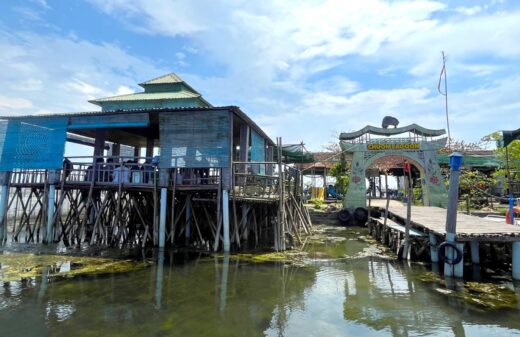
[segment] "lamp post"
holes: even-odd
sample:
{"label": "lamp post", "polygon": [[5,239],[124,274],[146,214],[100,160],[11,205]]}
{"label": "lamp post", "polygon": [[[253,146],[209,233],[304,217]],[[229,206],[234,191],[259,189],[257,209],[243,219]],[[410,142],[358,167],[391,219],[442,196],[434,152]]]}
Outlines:
{"label": "lamp post", "polygon": [[[450,180],[448,196],[448,200],[446,224],[446,241],[447,245],[445,255],[449,259],[453,261],[455,257],[455,254],[462,254],[463,250],[463,244],[456,244],[456,226],[457,218],[458,196],[460,169],[462,164],[463,158],[462,154],[454,151],[450,156]],[[461,261],[456,264],[450,264],[446,259],[445,261],[444,270],[445,276],[452,277],[452,276],[459,277],[463,277],[463,261]],[[459,251],[460,252],[455,252],[455,245]]]}

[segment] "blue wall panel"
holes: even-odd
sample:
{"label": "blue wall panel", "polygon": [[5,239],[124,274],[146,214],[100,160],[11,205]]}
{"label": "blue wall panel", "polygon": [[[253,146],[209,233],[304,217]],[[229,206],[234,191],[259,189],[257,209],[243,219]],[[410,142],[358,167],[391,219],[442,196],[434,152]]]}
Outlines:
{"label": "blue wall panel", "polygon": [[66,137],[68,118],[64,117],[57,118],[53,117],[34,117],[36,118],[13,119],[0,123],[0,140],[1,150],[0,171],[10,171],[14,169],[60,169],[62,166]]}
{"label": "blue wall panel", "polygon": [[[265,162],[265,140],[256,132],[252,129],[251,136],[251,162]],[[252,165],[253,169],[255,173],[261,174],[265,174],[265,165]]]}

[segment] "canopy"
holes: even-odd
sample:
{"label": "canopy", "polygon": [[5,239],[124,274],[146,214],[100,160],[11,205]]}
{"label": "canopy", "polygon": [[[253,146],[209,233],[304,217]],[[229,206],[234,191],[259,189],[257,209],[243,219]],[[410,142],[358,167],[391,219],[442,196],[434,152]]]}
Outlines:
{"label": "canopy", "polygon": [[[310,163],[314,162],[314,157],[311,153],[306,150],[302,144],[291,144],[289,145],[282,145],[282,158],[283,162],[288,163]],[[277,151],[275,151],[275,160],[277,160]]]}

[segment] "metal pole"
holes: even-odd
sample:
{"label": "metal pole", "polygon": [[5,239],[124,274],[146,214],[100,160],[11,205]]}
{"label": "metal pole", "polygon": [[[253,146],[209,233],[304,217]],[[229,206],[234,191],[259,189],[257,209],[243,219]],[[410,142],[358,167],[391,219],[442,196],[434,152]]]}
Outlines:
{"label": "metal pole", "polygon": [[442,51],[443,63],[443,69],[445,77],[444,85],[445,91],[444,95],[445,97],[445,108],[447,125],[448,137],[448,148],[451,152],[451,138],[449,122],[448,105],[448,99],[447,82],[447,78],[446,61],[446,57],[444,53],[444,51]]}

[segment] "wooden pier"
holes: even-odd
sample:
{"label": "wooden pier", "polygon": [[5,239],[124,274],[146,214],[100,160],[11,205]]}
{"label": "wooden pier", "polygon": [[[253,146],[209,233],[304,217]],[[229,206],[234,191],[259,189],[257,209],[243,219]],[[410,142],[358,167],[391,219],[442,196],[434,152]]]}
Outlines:
{"label": "wooden pier", "polygon": [[[458,212],[457,217],[457,241],[467,242],[472,241],[497,242],[509,242],[520,241],[520,226],[516,226],[479,217]],[[443,238],[446,234],[446,209],[437,207],[419,206],[412,206],[411,215],[411,223],[412,227],[420,230],[426,234],[432,233]],[[406,219],[406,205],[399,202],[391,202],[389,208],[389,217],[397,219],[400,222],[404,223]],[[373,205],[384,208],[384,202],[376,201]]]}
{"label": "wooden pier", "polygon": [[[512,225],[458,212],[457,216],[456,235],[456,246],[461,255],[462,261],[459,265],[461,269],[464,262],[463,254],[467,243],[473,265],[480,265],[480,253],[482,245],[501,245],[510,253],[513,279],[520,280],[520,226]],[[429,252],[433,263],[443,262],[439,252],[439,244],[446,241],[446,224],[447,210],[440,207],[412,206],[410,222],[410,240],[412,240],[412,254],[417,258]],[[404,239],[407,214],[406,205],[396,201],[391,201],[388,210],[388,218],[384,219],[384,211],[380,213],[381,217],[371,217],[368,225],[372,236],[398,252]],[[386,200],[373,200],[371,206],[380,210],[385,209]]]}

